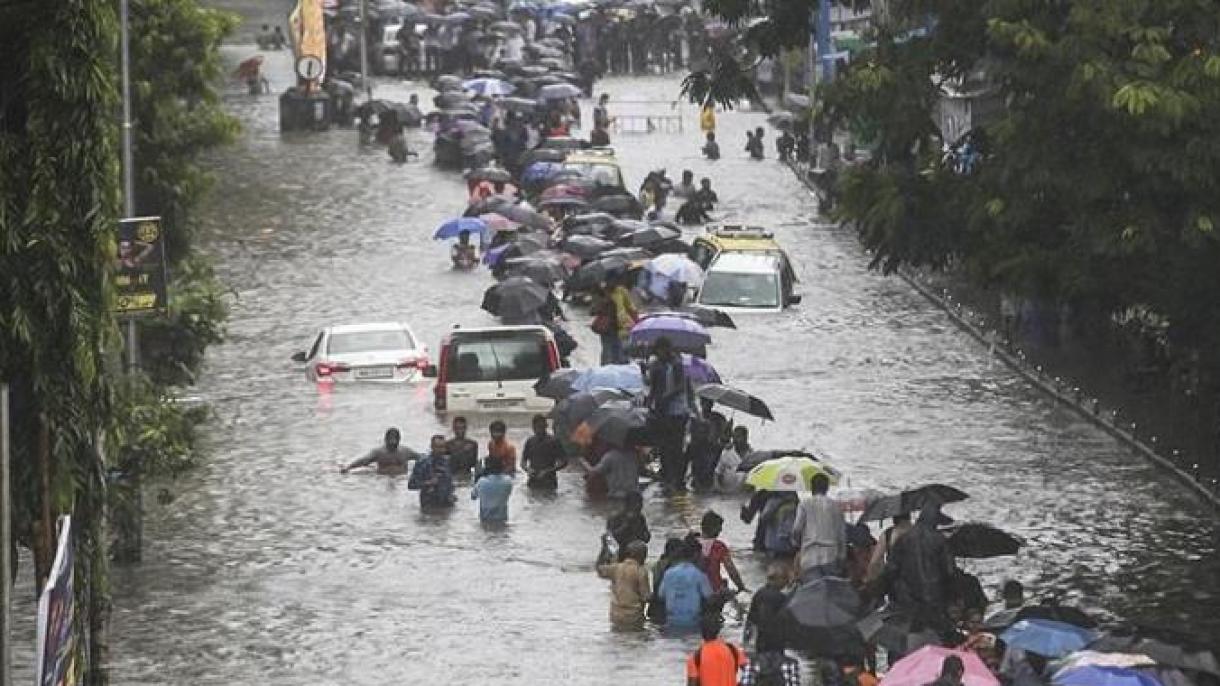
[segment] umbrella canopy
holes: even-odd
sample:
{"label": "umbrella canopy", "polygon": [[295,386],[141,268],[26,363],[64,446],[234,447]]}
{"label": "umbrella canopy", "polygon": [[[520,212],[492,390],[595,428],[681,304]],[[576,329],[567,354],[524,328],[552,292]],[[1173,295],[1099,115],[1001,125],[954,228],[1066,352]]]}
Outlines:
{"label": "umbrella canopy", "polygon": [[492,232],[512,231],[517,229],[517,225],[506,218],[500,215],[492,213],[488,213],[477,216],[486,224],[488,230]]}
{"label": "umbrella canopy", "polygon": [[500,105],[504,108],[509,111],[525,113],[532,112],[537,109],[538,106],[536,101],[528,98],[508,97],[500,100]]}
{"label": "umbrella canopy", "polygon": [[504,20],[506,21],[496,21],[489,25],[489,30],[496,32],[507,33],[522,33],[522,26],[516,23]]}
{"label": "umbrella canopy", "polygon": [[470,104],[471,100],[468,94],[460,91],[446,91],[439,94],[433,98],[433,103],[437,108],[444,109],[458,108]]}
{"label": "umbrella canopy", "polygon": [[613,276],[621,274],[631,269],[638,264],[638,260],[633,260],[622,256],[602,254],[599,258],[584,265],[578,269],[568,283],[570,287],[580,289],[590,289],[606,281]]}
{"label": "umbrella canopy", "polygon": [[964,558],[982,559],[1016,554],[1024,542],[1021,538],[984,523],[971,522],[958,525],[948,532],[947,540],[950,550],[955,557]]}
{"label": "umbrella canopy", "polygon": [[681,237],[681,231],[673,228],[661,225],[654,225],[645,229],[622,236],[618,241],[620,245],[639,247],[650,247]]}
{"label": "umbrella canopy", "polygon": [[1093,632],[1067,623],[1042,619],[1027,619],[1018,621],[998,637],[1007,645],[1050,658],[1058,658],[1083,648],[1096,638]]}
{"label": "umbrella canopy", "polygon": [[481,308],[496,316],[510,318],[521,318],[532,314],[542,308],[548,298],[548,290],[527,277],[510,277],[504,281],[486,290]]}
{"label": "umbrella canopy", "polygon": [[728,313],[713,307],[692,303],[680,307],[676,314],[683,316],[691,316],[696,321],[705,327],[720,327],[736,329],[735,323]]}
{"label": "umbrella canopy", "polygon": [[587,202],[583,198],[571,196],[559,196],[541,200],[540,207],[547,208],[582,208],[587,206]]}
{"label": "umbrella canopy", "polygon": [[521,205],[502,205],[494,206],[491,211],[515,222],[534,229],[548,231],[553,228],[553,221],[548,217],[536,211]]}
{"label": "umbrella canopy", "polygon": [[638,218],[642,216],[644,210],[638,199],[628,194],[617,194],[600,197],[592,203],[592,208],[601,211],[620,217],[629,217]]}
{"label": "umbrella canopy", "polygon": [[477,78],[463,82],[462,85],[466,90],[484,97],[499,96],[507,96],[512,94],[516,90],[515,86],[503,80],[492,78]]}
{"label": "umbrella canopy", "polygon": [[441,240],[457,238],[463,232],[476,235],[481,238],[485,237],[488,230],[487,224],[482,219],[471,217],[461,217],[448,220],[440,225],[434,233],[434,239]]}
{"label": "umbrella canopy", "polygon": [[543,201],[560,198],[576,198],[584,202],[589,191],[587,187],[578,182],[568,182],[577,180],[568,177],[569,170],[561,170],[547,179],[548,186],[542,192],[538,198]]}
{"label": "umbrella canopy", "polygon": [[451,74],[443,74],[438,76],[433,80],[432,85],[434,89],[439,91],[452,90],[461,90],[462,78],[459,76]]}
{"label": "umbrella canopy", "polygon": [[1155,661],[1147,655],[1112,652],[1100,652],[1092,650],[1081,650],[1073,653],[1059,661],[1059,669],[1063,670],[1077,667],[1090,666],[1131,668],[1148,667],[1156,665]]}
{"label": "umbrella canopy", "polygon": [[711,337],[703,327],[695,322],[685,318],[660,316],[641,320],[632,327],[628,345],[638,348],[648,347],[663,337],[668,339],[678,352],[690,352],[699,351],[711,342]]}
{"label": "umbrella canopy", "polygon": [[572,368],[560,368],[538,380],[533,386],[537,396],[559,400],[567,398],[573,394],[571,383],[581,372]]}
{"label": "umbrella canopy", "polygon": [[589,391],[582,391],[576,392],[559,401],[550,413],[551,418],[564,421],[569,426],[575,426],[589,418],[598,407],[611,401],[630,401],[633,395],[627,391],[605,388],[595,388]]}
{"label": "umbrella canopy", "polygon": [[469,171],[465,174],[465,178],[469,181],[486,181],[494,183],[507,183],[512,181],[512,176],[510,172],[500,167],[483,167]]}
{"label": "umbrella canopy", "polygon": [[633,438],[638,438],[648,424],[648,411],[628,401],[609,401],[596,409],[585,422],[593,436],[614,446],[625,447],[633,443]]}
{"label": "umbrella canopy", "polygon": [[778,449],[770,450],[756,450],[748,453],[738,466],[737,471],[747,472],[765,462],[783,457],[789,457],[807,460],[815,463],[820,461],[818,457],[811,453],[801,450]]}
{"label": "umbrella canopy", "polygon": [[1056,672],[1052,678],[1052,683],[1056,686],[1162,686],[1156,678],[1134,669],[1113,667],[1091,666],[1083,666],[1064,669]]}
{"label": "umbrella canopy", "polygon": [[784,609],[797,624],[803,627],[812,628],[850,627],[854,632],[854,625],[860,617],[862,606],[860,598],[849,580],[836,577],[823,577],[799,586],[791,595]]}
{"label": "umbrella canopy", "polygon": [[704,384],[717,384],[722,383],[722,379],[715,368],[703,358],[689,354],[683,353],[681,357],[684,369],[687,377],[690,382],[695,385]]}
{"label": "umbrella canopy", "polygon": [[1075,607],[1063,605],[1037,605],[1022,608],[1016,615],[1014,621],[1030,619],[1046,619],[1071,624],[1082,628],[1091,629],[1097,627],[1097,621],[1081,610]]}
{"label": "umbrella canopy", "polygon": [[837,487],[831,489],[828,495],[839,507],[841,511],[846,514],[862,512],[872,502],[885,494],[877,490],[868,488],[846,487]]}
{"label": "umbrella canopy", "polygon": [[700,397],[753,416],[769,420],[774,420],[773,414],[764,401],[742,390],[715,383],[707,383],[696,389],[696,395]]}
{"label": "umbrella canopy", "polygon": [[833,485],[839,481],[838,473],[824,464],[797,457],[782,457],[761,463],[749,471],[744,483],[759,490],[795,492],[810,491],[810,481],[816,474],[825,474]]}
{"label": "umbrella canopy", "polygon": [[615,389],[636,392],[643,391],[645,383],[639,366],[634,364],[604,365],[584,370],[570,383],[574,391],[590,391],[598,388]]}
{"label": "umbrella canopy", "polygon": [[1116,631],[1103,636],[1090,644],[1089,649],[1135,654],[1147,656],[1160,665],[1205,673],[1220,677],[1220,665],[1217,660],[1214,649],[1191,637],[1161,631],[1162,636],[1150,636],[1137,630],[1130,632]]}
{"label": "umbrella canopy", "polygon": [[942,504],[957,502],[969,498],[967,494],[955,488],[941,484],[930,484],[879,499],[861,516],[861,521],[878,521],[920,510],[931,502]]}
{"label": "umbrella canopy", "polygon": [[527,256],[510,258],[506,259],[505,263],[512,275],[523,276],[548,287],[557,282],[563,281],[570,275],[570,271],[562,261],[554,256],[535,253]]}
{"label": "umbrella canopy", "polygon": [[563,226],[565,230],[571,233],[588,233],[592,230],[584,230],[580,227],[608,226],[617,220],[614,216],[604,212],[582,212],[584,213],[574,214],[569,216],[564,219]]}
{"label": "umbrella canopy", "polygon": [[962,680],[963,686],[1000,686],[1000,683],[974,651],[958,651],[936,645],[927,645],[894,663],[881,680],[879,686],[927,686],[939,677],[944,659],[951,655],[955,655],[961,659],[965,668]]}
{"label": "umbrella canopy", "polygon": [[794,93],[787,93],[783,99],[783,103],[787,108],[795,110],[802,110],[811,108],[811,99],[807,96]]}
{"label": "umbrella canopy", "polygon": [[563,240],[560,245],[561,249],[585,260],[590,260],[613,247],[612,243],[588,235],[573,235]]}
{"label": "umbrella canopy", "polygon": [[665,278],[671,281],[684,283],[697,288],[703,281],[703,270],[694,262],[684,255],[674,254],[665,254],[654,258],[650,261],[646,268],[651,273]]}
{"label": "umbrella canopy", "polygon": [[564,83],[543,86],[539,91],[538,96],[540,100],[548,101],[569,99],[578,97],[582,95],[581,89],[570,84]]}
{"label": "umbrella canopy", "polygon": [[785,128],[792,125],[794,118],[793,113],[782,111],[771,115],[767,119],[768,123],[778,128]]}

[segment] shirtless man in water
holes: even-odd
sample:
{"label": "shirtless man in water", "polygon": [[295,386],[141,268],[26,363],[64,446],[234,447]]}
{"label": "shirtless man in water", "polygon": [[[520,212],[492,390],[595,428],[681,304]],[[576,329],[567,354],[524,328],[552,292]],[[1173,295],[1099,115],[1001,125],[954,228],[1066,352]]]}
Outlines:
{"label": "shirtless man in water", "polygon": [[398,475],[406,472],[407,464],[410,460],[417,460],[420,456],[413,450],[400,446],[400,432],[395,428],[390,428],[385,433],[383,446],[373,449],[366,455],[341,468],[341,473],[345,474],[353,469],[375,465],[378,474]]}

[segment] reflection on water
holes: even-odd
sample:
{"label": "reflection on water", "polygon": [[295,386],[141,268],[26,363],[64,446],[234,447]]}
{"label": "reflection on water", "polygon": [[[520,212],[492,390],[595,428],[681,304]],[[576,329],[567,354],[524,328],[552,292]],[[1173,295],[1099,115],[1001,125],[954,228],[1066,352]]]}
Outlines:
{"label": "reflection on water", "polygon": [[[590,570],[606,512],[584,500],[578,472],[564,474],[556,497],[514,492],[510,526],[484,530],[463,488],[454,512],[423,515],[403,479],[338,473],[338,465],[376,445],[387,425],[401,427],[405,443],[419,449],[442,425],[431,411],[428,386],[313,388],[288,361],[326,323],[404,320],[433,348],[451,325],[489,323],[478,304],[488,275],[452,272],[444,248],[429,239],[436,224],[463,209],[462,180],[432,168],[427,134],[412,136],[424,160],[395,167],[382,149],[360,149],[352,130],[289,138],[278,134],[275,98],[232,94],[227,102],[246,127],[241,143],[215,156],[219,186],[205,213],[206,246],[237,295],[228,343],[213,349],[200,391],[213,401],[220,418],[209,427],[210,464],[184,481],[173,505],[150,504],[145,565],[116,571],[116,683],[316,684],[450,681],[527,684],[667,683],[678,679],[689,641],[609,631],[607,587]],[[935,480],[962,487],[974,498],[950,509],[955,518],[988,520],[1027,537],[1029,548],[1016,558],[967,564],[993,592],[1006,577],[1021,578],[1036,596],[1051,593],[1115,613],[1198,627],[1220,636],[1215,597],[1220,572],[1212,526],[1184,491],[1102,434],[1030,390],[900,282],[868,272],[851,235],[818,222],[806,193],[776,161],[750,162],[735,148],[763,114],[725,114],[718,123],[727,158],[713,164],[700,159],[694,113],[685,106],[687,134],[624,137],[616,142],[631,185],[656,166],[710,177],[722,200],[724,219],[772,226],[798,265],[804,302],[784,315],[739,316],[739,331],[716,330],[711,359],[726,378],[768,400],[778,422],[744,420],[759,447],[822,446],[859,485],[893,488]],[[749,549],[750,530],[736,519],[737,500],[693,496],[669,501],[649,496],[646,511],[656,539],[695,522],[708,506],[727,516],[727,541],[740,552]],[[604,87],[615,100],[654,99],[668,113],[677,79],[610,80]],[[596,344],[581,315],[576,318],[580,364],[596,360]],[[278,90],[290,73],[286,54],[270,54],[267,67]],[[741,565],[755,588],[761,580],[762,561],[748,559]],[[410,89],[381,87],[378,96],[405,99]],[[485,421],[475,423],[475,438],[486,441]]]}

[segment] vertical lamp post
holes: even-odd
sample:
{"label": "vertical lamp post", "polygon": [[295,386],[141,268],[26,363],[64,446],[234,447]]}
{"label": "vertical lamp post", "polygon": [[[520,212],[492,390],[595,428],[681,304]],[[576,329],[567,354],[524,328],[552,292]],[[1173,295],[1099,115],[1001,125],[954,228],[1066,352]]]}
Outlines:
{"label": "vertical lamp post", "polygon": [[0,686],[11,686],[11,633],[10,614],[12,598],[11,586],[14,581],[10,578],[12,546],[11,542],[10,455],[9,388],[7,384],[0,382]]}
{"label": "vertical lamp post", "polygon": [[[122,109],[121,141],[123,176],[123,218],[131,218],[135,216],[134,182],[133,133],[130,75],[129,25],[129,0],[120,0],[120,54]],[[128,317],[126,322],[127,364],[129,371],[133,371],[139,367],[139,341],[137,325],[134,318]]]}

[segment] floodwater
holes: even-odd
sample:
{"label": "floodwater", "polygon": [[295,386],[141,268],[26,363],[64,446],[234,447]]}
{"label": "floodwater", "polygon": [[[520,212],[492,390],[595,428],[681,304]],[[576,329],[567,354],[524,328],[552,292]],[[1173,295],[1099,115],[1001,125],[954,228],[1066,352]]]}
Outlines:
{"label": "floodwater", "polygon": [[[116,684],[362,684],[389,683],[542,684],[676,683],[691,640],[612,633],[607,623],[608,587],[590,569],[606,513],[584,499],[579,471],[564,473],[555,497],[513,493],[509,527],[483,529],[464,490],[449,514],[423,515],[403,479],[338,473],[337,466],[376,446],[387,426],[401,427],[406,444],[422,449],[443,426],[431,409],[429,386],[346,387],[322,394],[288,360],[324,324],[403,319],[435,349],[450,326],[491,323],[478,306],[489,275],[450,271],[446,246],[429,240],[435,225],[463,210],[464,186],[458,175],[433,168],[428,134],[411,138],[423,158],[404,166],[391,165],[383,149],[361,149],[351,129],[296,137],[278,133],[276,97],[247,97],[234,85],[225,99],[245,127],[240,142],[213,157],[219,184],[202,214],[205,246],[234,295],[229,341],[212,349],[198,392],[212,403],[218,418],[207,427],[208,465],[177,483],[170,505],[149,501],[144,564],[115,570],[113,649]],[[1051,594],[1119,616],[1154,621],[1220,637],[1220,564],[1209,510],[1114,440],[1032,390],[901,281],[872,273],[850,233],[819,221],[808,193],[780,163],[745,160],[744,131],[763,124],[763,113],[723,113],[718,124],[725,159],[705,163],[693,109],[676,104],[678,77],[605,81],[618,112],[682,113],[687,131],[618,137],[614,142],[633,188],[652,167],[710,177],[721,198],[722,219],[770,227],[797,262],[804,303],[780,316],[739,316],[737,331],[716,330],[709,357],[727,380],[768,400],[778,421],[764,425],[745,417],[757,447],[821,447],[861,486],[896,488],[939,480],[973,495],[947,511],[959,520],[986,520],[1024,536],[1029,544],[1016,558],[965,563],[993,594],[1006,578],[1020,578],[1036,597]],[[710,506],[727,516],[727,535],[753,588],[761,582],[763,562],[749,556],[750,529],[737,520],[737,499],[695,496],[666,501],[653,489],[645,498],[654,539],[691,524]],[[575,312],[579,365],[596,361],[597,351],[584,312]],[[274,53],[265,66],[278,93],[292,74],[286,53]],[[414,86],[382,85],[377,96],[404,100]],[[230,48],[225,55],[235,62],[251,50]],[[476,439],[486,440],[486,419],[478,419]]]}

